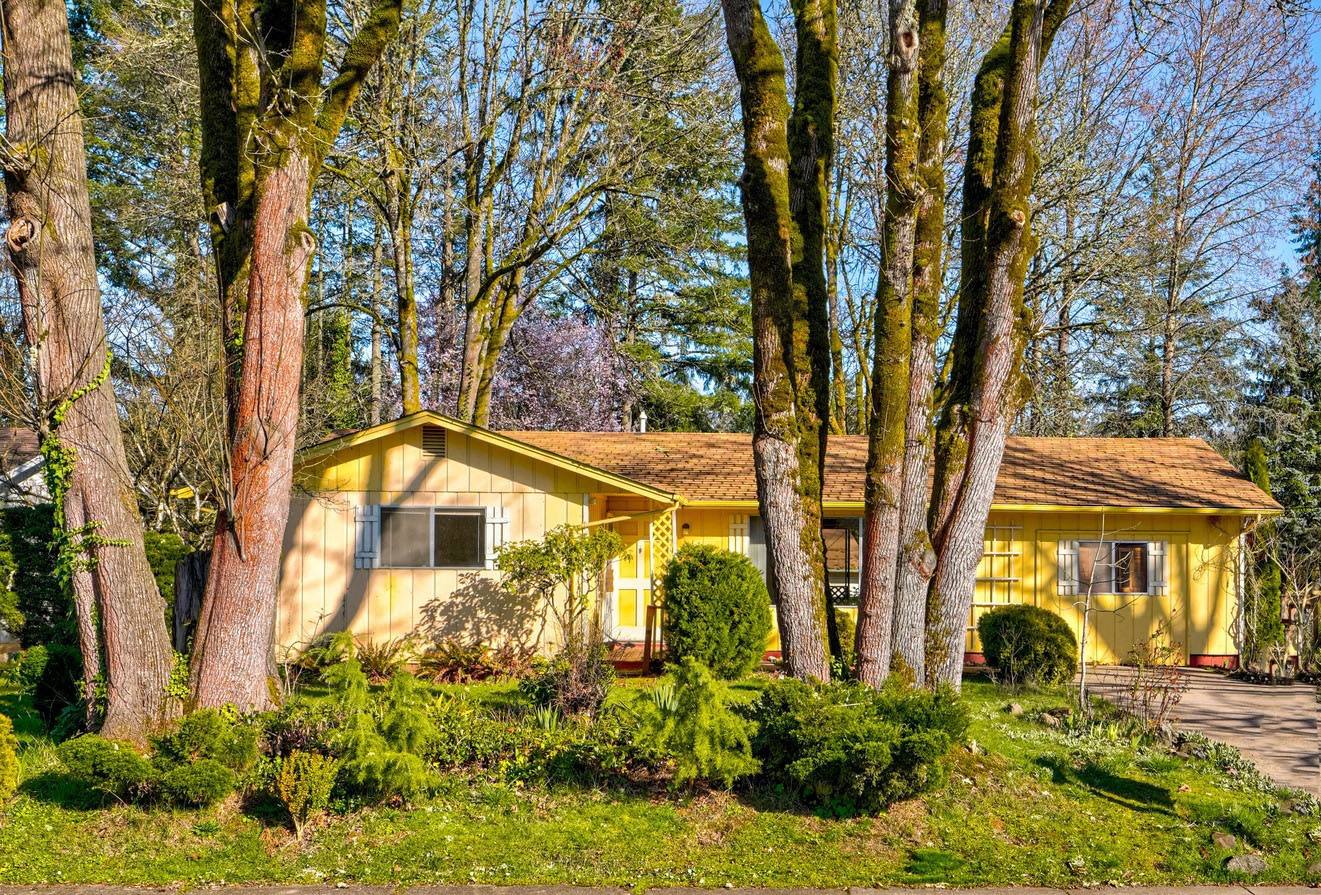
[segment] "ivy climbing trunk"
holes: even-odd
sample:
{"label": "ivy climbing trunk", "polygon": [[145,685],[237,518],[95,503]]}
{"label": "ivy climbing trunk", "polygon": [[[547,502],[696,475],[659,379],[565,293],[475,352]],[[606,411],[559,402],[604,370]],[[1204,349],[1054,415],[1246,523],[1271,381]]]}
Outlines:
{"label": "ivy climbing trunk", "polygon": [[914,241],[919,193],[918,168],[918,89],[919,33],[914,0],[890,0],[886,124],[886,206],[881,235],[882,268],[878,280],[874,326],[873,368],[864,515],[856,643],[859,680],[878,687],[890,672],[900,521],[900,512],[910,378]]}
{"label": "ivy climbing trunk", "polygon": [[401,0],[380,0],[347,45],[336,76],[323,87],[327,21],[325,0],[276,0],[259,6],[251,0],[197,0],[194,9],[201,101],[203,189],[215,212],[211,232],[225,317],[234,321],[227,381],[229,479],[223,484],[211,561],[190,668],[193,701],[200,706],[234,705],[242,710],[262,709],[273,703],[272,665],[279,562],[291,491],[303,346],[304,291],[315,242],[306,223],[312,187],[363,81],[399,28]]}
{"label": "ivy climbing trunk", "polygon": [[[755,420],[753,438],[754,463],[785,666],[794,677],[828,679],[829,667],[825,635],[824,562],[820,528],[821,460],[828,409],[829,367],[823,372],[812,364],[829,361],[829,335],[821,251],[824,215],[823,177],[828,173],[831,141],[829,109],[833,115],[834,9],[827,3],[795,3],[798,28],[801,97],[791,130],[784,58],[769,30],[757,0],[722,0],[729,49],[739,81],[744,137],[744,171],[739,181],[746,224],[753,324]],[[811,208],[794,208],[794,201],[813,203]],[[790,130],[798,154],[791,156]],[[803,284],[794,283],[796,268]]]}
{"label": "ivy climbing trunk", "polygon": [[73,588],[88,700],[93,699],[93,679],[103,679],[106,698],[103,734],[138,742],[178,708],[166,693],[173,662],[163,604],[144,551],[142,524],[126,459],[113,390],[94,251],[84,141],[65,5],[61,0],[4,0],[0,39],[3,51],[6,143],[3,159],[9,217],[6,241],[19,292],[25,338],[31,351],[36,415],[49,490],[56,507],[59,570]]}
{"label": "ivy climbing trunk", "polygon": [[1007,28],[985,58],[973,86],[968,151],[964,171],[963,251],[959,312],[954,339],[951,378],[941,416],[932,515],[937,567],[928,595],[927,682],[960,684],[965,639],[978,565],[984,549],[985,530],[1008,429],[1020,401],[1020,373],[1025,339],[1024,276],[1032,251],[1030,195],[1037,165],[1033,144],[1039,69],[1071,0],[1014,0]]}

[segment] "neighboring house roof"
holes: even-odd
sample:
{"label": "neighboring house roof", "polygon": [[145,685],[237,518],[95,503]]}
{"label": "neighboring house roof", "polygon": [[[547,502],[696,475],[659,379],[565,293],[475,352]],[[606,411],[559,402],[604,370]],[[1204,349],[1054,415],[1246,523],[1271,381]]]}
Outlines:
{"label": "neighboring house roof", "polygon": [[[1282,507],[1254,485],[1206,442],[1189,438],[1009,438],[994,497],[996,507],[1114,508],[1228,510],[1274,513]],[[504,433],[510,437],[676,494],[689,503],[755,501],[756,489],[750,435],[703,433],[588,433],[519,431]],[[827,502],[854,503],[862,500],[867,449],[866,436],[830,436],[824,494]]]}
{"label": "neighboring house roof", "polygon": [[39,455],[39,445],[36,432],[31,429],[14,427],[4,428],[0,427],[0,471],[13,470]]}
{"label": "neighboring house roof", "polygon": [[43,470],[44,462],[40,454],[37,434],[30,428],[0,428],[0,506],[41,503],[48,499]]}

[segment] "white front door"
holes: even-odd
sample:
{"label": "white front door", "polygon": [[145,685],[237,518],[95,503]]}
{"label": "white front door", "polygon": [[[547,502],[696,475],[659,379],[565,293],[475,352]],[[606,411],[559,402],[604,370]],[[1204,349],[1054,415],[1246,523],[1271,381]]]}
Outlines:
{"label": "white front door", "polygon": [[645,637],[646,609],[651,600],[651,556],[650,527],[646,521],[634,520],[615,524],[624,544],[623,552],[610,563],[607,593],[606,636],[616,641],[642,643]]}

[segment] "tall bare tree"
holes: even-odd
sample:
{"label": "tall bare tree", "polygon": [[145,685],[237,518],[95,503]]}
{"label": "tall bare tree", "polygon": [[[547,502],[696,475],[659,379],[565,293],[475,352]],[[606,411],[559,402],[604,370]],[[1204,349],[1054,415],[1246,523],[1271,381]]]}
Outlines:
{"label": "tall bare tree", "polygon": [[175,709],[165,691],[174,661],[164,623],[164,608],[143,548],[143,532],[109,376],[110,364],[93,241],[84,139],[66,9],[62,0],[4,0],[0,37],[4,68],[5,138],[2,149],[9,218],[6,241],[20,296],[25,338],[33,362],[32,389],[49,490],[57,510],[58,571],[69,579],[74,594],[87,699],[93,700],[93,681],[104,674],[107,701],[102,730],[106,735],[140,741]]}
{"label": "tall bare tree", "polygon": [[297,0],[260,4],[255,0],[195,1],[194,12],[202,114],[202,182],[213,213],[211,227],[228,348],[229,466],[191,665],[193,696],[198,705],[261,708],[271,703],[270,681],[280,548],[289,508],[303,349],[304,288],[315,242],[307,222],[311,191],[319,170],[365,78],[399,28],[401,0],[380,0],[347,42],[334,79],[323,85],[327,38],[326,0]]}

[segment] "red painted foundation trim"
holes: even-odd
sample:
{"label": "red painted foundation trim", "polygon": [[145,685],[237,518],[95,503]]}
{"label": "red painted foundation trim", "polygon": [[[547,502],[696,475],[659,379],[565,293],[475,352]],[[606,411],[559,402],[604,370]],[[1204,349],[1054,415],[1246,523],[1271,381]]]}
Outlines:
{"label": "red painted foundation trim", "polygon": [[1239,665],[1239,656],[1235,654],[1216,655],[1212,654],[1194,654],[1189,656],[1189,667],[1237,669]]}

